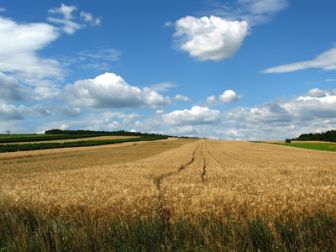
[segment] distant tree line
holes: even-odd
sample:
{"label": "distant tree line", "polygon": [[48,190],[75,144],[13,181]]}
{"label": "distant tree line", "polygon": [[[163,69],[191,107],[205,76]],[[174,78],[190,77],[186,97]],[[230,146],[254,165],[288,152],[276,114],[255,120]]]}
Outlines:
{"label": "distant tree line", "polygon": [[313,133],[303,134],[298,137],[298,138],[292,140],[307,141],[321,141],[336,142],[336,130],[331,130],[326,132],[320,133]]}
{"label": "distant tree line", "polygon": [[171,136],[160,134],[152,133],[132,132],[123,130],[113,131],[102,131],[82,130],[66,130],[56,129],[53,129],[45,131],[45,134],[50,135],[56,134],[59,135],[91,135],[104,136],[108,135],[125,136],[133,136],[152,137],[156,137],[154,136],[161,137],[169,137]]}

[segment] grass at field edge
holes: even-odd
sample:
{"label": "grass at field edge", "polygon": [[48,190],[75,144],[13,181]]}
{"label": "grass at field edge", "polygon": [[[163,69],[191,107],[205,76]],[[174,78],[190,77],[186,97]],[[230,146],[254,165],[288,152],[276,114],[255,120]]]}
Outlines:
{"label": "grass at field edge", "polygon": [[32,210],[21,208],[12,208],[0,207],[0,251],[196,251],[232,251],[336,251],[336,220],[335,216],[320,212],[310,216],[292,216],[288,218],[278,218],[270,222],[261,218],[241,220],[232,220],[226,216],[225,220],[206,218],[199,218],[193,221],[185,219],[179,219],[173,223],[161,216],[149,218],[117,218],[111,220],[100,215],[95,216],[85,212],[77,216],[46,216]]}
{"label": "grass at field edge", "polygon": [[292,147],[299,148],[314,150],[325,151],[336,152],[336,144],[334,143],[327,143],[329,142],[324,143],[320,142],[312,143],[313,142],[306,143],[302,142],[298,143],[294,142],[290,143],[270,142],[260,141],[251,141],[249,142],[256,143],[261,143],[274,144],[279,145]]}

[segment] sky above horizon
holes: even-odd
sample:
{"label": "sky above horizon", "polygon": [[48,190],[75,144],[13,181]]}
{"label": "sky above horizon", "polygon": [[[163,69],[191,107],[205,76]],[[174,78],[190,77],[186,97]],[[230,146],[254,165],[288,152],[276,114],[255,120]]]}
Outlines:
{"label": "sky above horizon", "polygon": [[281,139],[295,137],[303,133],[324,131],[336,128],[336,30],[336,1],[328,0],[315,1],[295,0],[177,0],[161,1],[153,0],[133,1],[129,0],[89,1],[1,0],[0,8],[0,133],[39,132],[51,129],[125,130],[228,139]]}

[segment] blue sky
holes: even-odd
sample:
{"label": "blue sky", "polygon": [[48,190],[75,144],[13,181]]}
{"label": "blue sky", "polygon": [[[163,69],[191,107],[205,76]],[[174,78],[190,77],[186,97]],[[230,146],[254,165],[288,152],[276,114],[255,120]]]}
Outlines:
{"label": "blue sky", "polygon": [[304,132],[323,131],[336,128],[336,35],[334,31],[336,2],[329,0],[316,1],[292,0],[238,0],[226,1],[204,0],[138,1],[124,0],[102,1],[34,1],[2,0],[0,4],[0,130],[15,132],[40,132],[52,128],[76,129],[113,130],[121,129],[165,133],[176,135],[203,136],[230,139],[278,139],[296,136]]}

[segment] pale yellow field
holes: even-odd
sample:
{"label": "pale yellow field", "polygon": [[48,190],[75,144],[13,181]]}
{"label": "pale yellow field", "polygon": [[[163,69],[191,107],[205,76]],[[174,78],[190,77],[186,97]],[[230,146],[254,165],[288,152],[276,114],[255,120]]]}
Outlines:
{"label": "pale yellow field", "polygon": [[257,143],[202,140],[175,140],[140,143],[101,148],[91,147],[81,151],[72,151],[61,153],[50,150],[42,156],[29,157],[12,154],[0,161],[0,198],[8,204],[35,208],[47,213],[68,214],[85,208],[89,211],[103,213],[111,218],[123,216],[151,216],[163,211],[172,220],[181,217],[190,218],[203,216],[214,217],[228,216],[228,212],[232,218],[253,218],[260,214],[269,220],[277,216],[287,214],[313,213],[321,210],[335,215],[336,209],[336,153],[324,152]]}

